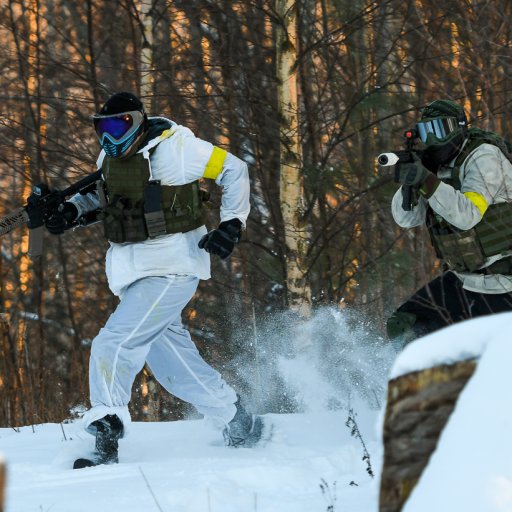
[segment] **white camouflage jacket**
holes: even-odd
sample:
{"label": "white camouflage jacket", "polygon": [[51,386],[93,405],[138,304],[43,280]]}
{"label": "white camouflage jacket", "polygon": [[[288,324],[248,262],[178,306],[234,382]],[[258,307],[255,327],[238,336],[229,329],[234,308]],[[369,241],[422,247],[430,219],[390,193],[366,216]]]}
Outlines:
{"label": "white camouflage jacket", "polygon": [[[222,187],[222,202],[220,212],[220,222],[236,218],[240,220],[244,226],[250,210],[249,199],[250,194],[248,170],[245,162],[233,155],[195,136],[189,128],[172,123],[172,127],[153,139],[144,147],[139,150],[150,162],[151,179],[160,180],[163,185],[183,185],[203,178],[214,179],[217,184]],[[206,251],[198,248],[198,242],[208,230],[203,226],[185,233],[171,234],[137,243],[111,243],[106,255],[106,270],[109,286],[113,293],[120,296],[127,287],[138,279],[149,276],[180,275],[196,276],[200,279],[208,279],[210,275],[210,256]],[[99,200],[95,194],[81,195],[77,194],[70,199],[77,207],[80,215],[99,208]],[[105,154],[102,150],[96,162],[99,170]],[[149,150],[157,146],[150,156]]]}
{"label": "white camouflage jacket", "polygon": [[[512,201],[512,165],[500,149],[493,145],[484,143],[471,152],[461,166],[460,171],[461,191],[457,190],[445,183],[441,183],[429,199],[420,197],[417,205],[410,211],[405,211],[402,207],[402,195],[401,188],[397,190],[392,201],[392,215],[399,226],[406,228],[416,227],[426,222],[427,205],[452,225],[463,230],[471,229],[480,221],[488,206],[492,204]],[[457,273],[458,277],[462,280],[464,288],[471,291],[494,294],[503,293],[512,291],[512,276],[506,276],[497,274],[491,275],[472,273]],[[487,259],[483,267],[484,268],[504,257],[512,254],[508,252]],[[453,166],[455,159],[450,163]]]}

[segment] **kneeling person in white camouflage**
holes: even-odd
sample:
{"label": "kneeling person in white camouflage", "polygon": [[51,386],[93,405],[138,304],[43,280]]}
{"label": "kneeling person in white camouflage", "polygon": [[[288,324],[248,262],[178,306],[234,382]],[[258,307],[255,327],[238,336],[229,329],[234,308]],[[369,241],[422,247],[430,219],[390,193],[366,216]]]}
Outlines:
{"label": "kneeling person in white camouflage", "polygon": [[[106,257],[106,270],[110,288],[120,299],[119,305],[93,341],[90,360],[90,398],[92,407],[84,416],[85,428],[96,437],[96,454],[90,459],[78,459],[74,467],[118,462],[118,441],[126,432],[130,422],[128,406],[135,377],[147,363],[159,383],[172,394],[192,404],[199,412],[224,424],[224,437],[229,445],[251,444],[261,432],[261,419],[248,414],[241,405],[236,392],[202,358],[181,321],[181,313],[196,291],[199,280],[210,278],[210,252],[226,259],[238,243],[249,212],[249,178],[246,164],[235,156],[194,136],[190,130],[162,117],[147,117],[140,99],[129,93],[119,93],[112,96],[92,119],[102,148],[97,162],[99,179],[97,188],[73,196],[47,221],[46,228],[54,234],[61,234],[80,218],[100,213],[110,245]],[[223,188],[220,226],[207,233],[202,216],[202,198],[198,183],[201,178],[213,179]]]}
{"label": "kneeling person in white camouflage", "polygon": [[387,323],[388,337],[404,343],[456,322],[475,317],[512,310],[512,178],[511,149],[507,142],[496,134],[467,126],[467,120],[463,107],[449,100],[436,100],[423,109],[421,118],[415,127],[424,149],[414,155],[413,161],[398,164],[398,180],[402,185],[393,197],[392,212],[395,221],[404,228],[426,225],[437,255],[442,263],[443,273],[416,292],[392,314]]}

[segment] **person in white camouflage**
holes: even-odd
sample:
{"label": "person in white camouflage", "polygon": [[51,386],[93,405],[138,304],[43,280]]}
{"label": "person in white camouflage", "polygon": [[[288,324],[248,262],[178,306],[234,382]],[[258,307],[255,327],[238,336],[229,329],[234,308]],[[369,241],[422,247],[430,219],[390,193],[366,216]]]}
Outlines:
{"label": "person in white camouflage", "polygon": [[[181,312],[195,293],[199,280],[210,278],[210,253],[226,259],[239,242],[249,211],[249,179],[247,165],[237,157],[210,143],[195,137],[189,129],[162,117],[148,117],[139,98],[129,92],[113,94],[93,118],[95,129],[102,149],[97,162],[101,177],[97,187],[73,196],[45,223],[51,233],[60,235],[82,217],[100,213],[110,245],[106,257],[106,270],[110,288],[120,299],[120,303],[92,343],[90,362],[90,407],[83,419],[86,430],[96,436],[96,453],[89,459],[78,459],[75,468],[118,461],[118,440],[127,433],[130,422],[128,406],[135,377],[147,363],[158,382],[172,394],[192,404],[201,413],[222,426],[227,445],[243,445],[258,434],[259,419],[246,411],[234,389],[201,357],[181,319]],[[202,192],[197,184],[199,179],[212,179],[223,189],[219,228],[207,232],[203,219]]]}

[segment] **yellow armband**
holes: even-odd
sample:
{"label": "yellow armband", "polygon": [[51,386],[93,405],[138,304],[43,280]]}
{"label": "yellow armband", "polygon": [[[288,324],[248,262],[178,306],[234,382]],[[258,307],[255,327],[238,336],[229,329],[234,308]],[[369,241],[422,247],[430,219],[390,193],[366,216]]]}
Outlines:
{"label": "yellow armband", "polygon": [[476,192],[466,192],[465,191],[464,196],[472,202],[477,208],[480,212],[482,216],[483,218],[483,216],[486,211],[488,207],[488,204],[484,196]]}
{"label": "yellow armband", "polygon": [[214,146],[212,153],[206,165],[203,176],[205,178],[212,179],[216,179],[222,171],[224,162],[227,155],[226,151],[216,146]]}

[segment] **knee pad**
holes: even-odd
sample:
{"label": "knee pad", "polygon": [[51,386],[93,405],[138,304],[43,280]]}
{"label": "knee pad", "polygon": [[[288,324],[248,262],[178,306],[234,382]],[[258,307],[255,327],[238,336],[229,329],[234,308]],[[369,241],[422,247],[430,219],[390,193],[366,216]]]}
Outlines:
{"label": "knee pad", "polygon": [[414,331],[413,327],[414,327],[417,318],[414,313],[410,313],[398,311],[396,311],[388,318],[386,326],[388,338],[391,340],[401,337],[408,334],[411,335]]}

